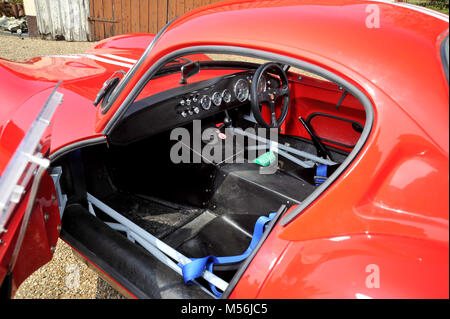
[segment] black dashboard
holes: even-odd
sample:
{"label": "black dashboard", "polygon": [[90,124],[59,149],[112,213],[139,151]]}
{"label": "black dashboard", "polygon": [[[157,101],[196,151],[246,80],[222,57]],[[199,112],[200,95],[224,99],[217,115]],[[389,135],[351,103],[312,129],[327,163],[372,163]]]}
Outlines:
{"label": "black dashboard", "polygon": [[[243,71],[189,84],[159,93],[135,102],[130,106],[119,123],[110,136],[110,143],[121,145],[131,143],[172,128],[178,127],[197,119],[202,119],[223,111],[238,107],[249,103],[251,82],[255,71]],[[271,78],[261,81],[261,90],[265,90],[266,86],[277,86],[277,80]]]}

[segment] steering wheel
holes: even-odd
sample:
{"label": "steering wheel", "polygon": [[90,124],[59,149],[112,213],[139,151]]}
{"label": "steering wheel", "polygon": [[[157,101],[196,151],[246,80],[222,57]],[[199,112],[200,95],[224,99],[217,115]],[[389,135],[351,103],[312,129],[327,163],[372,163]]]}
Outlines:
{"label": "steering wheel", "polygon": [[[290,91],[287,77],[281,66],[276,63],[270,62],[262,65],[255,72],[251,86],[251,108],[257,123],[263,127],[268,128],[279,128],[285,120],[288,112],[290,101]],[[266,77],[262,76],[267,73],[278,75],[281,83],[280,87],[276,88],[267,88],[263,92],[258,92],[259,85],[260,81],[266,81]],[[262,107],[263,103],[270,108],[271,116],[271,122],[267,124],[262,115]],[[280,116],[277,118],[275,111],[275,106],[277,101],[281,96],[283,99],[283,104],[281,110]]]}

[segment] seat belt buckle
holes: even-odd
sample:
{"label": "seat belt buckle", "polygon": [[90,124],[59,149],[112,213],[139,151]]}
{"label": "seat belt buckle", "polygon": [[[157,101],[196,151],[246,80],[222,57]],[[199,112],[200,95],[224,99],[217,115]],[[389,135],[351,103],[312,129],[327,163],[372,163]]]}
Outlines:
{"label": "seat belt buckle", "polygon": [[323,183],[327,180],[327,177],[323,176],[314,176],[314,180],[316,184],[316,186],[318,186]]}
{"label": "seat belt buckle", "polygon": [[315,185],[318,186],[326,181],[328,177],[326,176],[328,175],[327,170],[327,165],[318,165],[316,169],[316,174],[314,177]]}

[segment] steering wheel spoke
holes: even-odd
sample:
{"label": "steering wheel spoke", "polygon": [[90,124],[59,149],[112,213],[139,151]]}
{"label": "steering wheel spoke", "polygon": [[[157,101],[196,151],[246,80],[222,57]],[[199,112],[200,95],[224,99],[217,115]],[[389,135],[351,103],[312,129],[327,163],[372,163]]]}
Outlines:
{"label": "steering wheel spoke", "polygon": [[258,101],[261,103],[265,102],[269,103],[270,101],[271,100],[269,95],[267,91],[263,91],[265,92],[261,92],[257,94]]}
{"label": "steering wheel spoke", "polygon": [[271,113],[271,118],[270,127],[278,127],[278,120],[276,116],[276,99],[274,99],[269,102],[269,105]]}
{"label": "steering wheel spoke", "polygon": [[274,90],[274,94],[278,97],[284,96],[283,97],[289,94],[290,93],[289,88],[289,86],[283,86]]}

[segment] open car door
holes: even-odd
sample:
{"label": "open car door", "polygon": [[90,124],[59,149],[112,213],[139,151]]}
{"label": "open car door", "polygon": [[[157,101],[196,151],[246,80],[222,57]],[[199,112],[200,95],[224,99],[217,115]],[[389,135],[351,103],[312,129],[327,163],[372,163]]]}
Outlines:
{"label": "open car door", "polygon": [[[59,93],[56,86],[32,123],[29,129],[25,134],[11,121],[6,124],[2,134],[2,139],[11,145],[16,140],[15,150],[10,156],[4,169],[0,168],[0,298],[11,298],[21,283],[32,273],[51,259],[59,236],[60,224],[60,216],[58,202],[52,177],[57,181],[59,175],[47,172],[50,162],[44,155],[48,150],[49,144],[49,129],[50,121],[58,105],[62,103],[63,94]],[[5,160],[5,146],[0,144],[0,151]],[[17,135],[23,134],[23,138],[16,141]]]}

